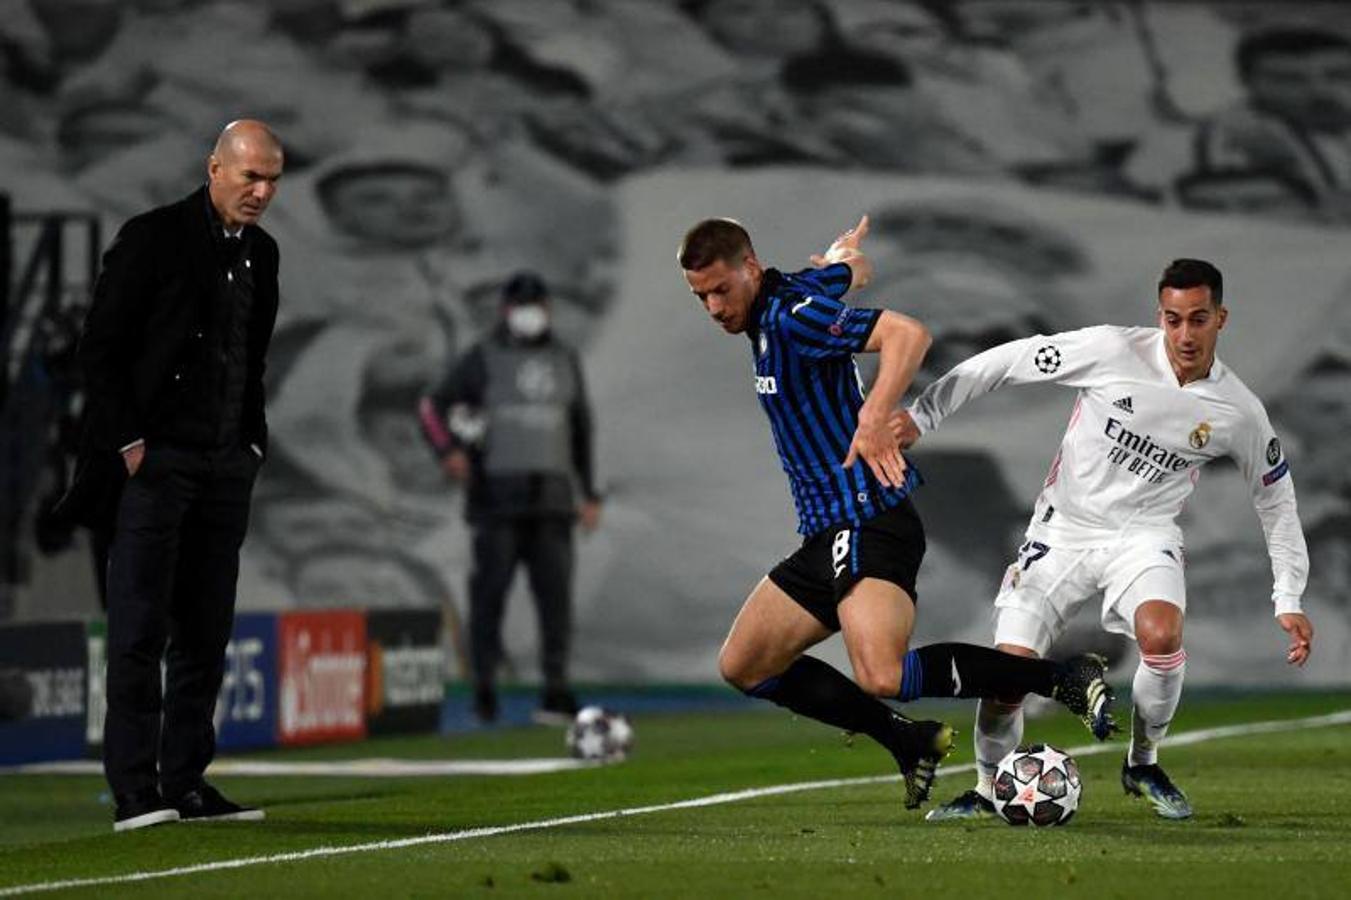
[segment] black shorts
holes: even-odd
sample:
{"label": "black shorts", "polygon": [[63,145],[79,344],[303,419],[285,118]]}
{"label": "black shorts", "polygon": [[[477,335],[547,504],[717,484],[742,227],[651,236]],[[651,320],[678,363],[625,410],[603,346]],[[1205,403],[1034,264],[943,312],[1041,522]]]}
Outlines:
{"label": "black shorts", "polygon": [[865,578],[876,578],[894,583],[916,599],[916,578],[926,547],[923,525],[910,499],[906,498],[899,505],[857,525],[845,523],[832,526],[805,539],[800,548],[773,568],[768,577],[790,597],[831,630],[840,630],[837,605],[859,581]]}

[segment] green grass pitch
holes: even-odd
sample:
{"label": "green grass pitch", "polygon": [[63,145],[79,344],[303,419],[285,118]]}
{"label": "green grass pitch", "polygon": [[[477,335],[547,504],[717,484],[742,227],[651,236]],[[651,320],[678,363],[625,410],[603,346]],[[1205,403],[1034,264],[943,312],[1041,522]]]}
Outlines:
{"label": "green grass pitch", "polygon": [[[1165,749],[1160,760],[1193,800],[1197,818],[1181,823],[1158,820],[1144,801],[1124,797],[1117,779],[1124,742],[1105,754],[1080,757],[1086,788],[1078,816],[1064,829],[1016,830],[996,821],[934,825],[902,807],[899,783],[839,787],[481,837],[55,891],[36,896],[284,898],[323,897],[723,897],[1126,898],[1351,897],[1351,727],[1342,725],[1220,739]],[[889,756],[863,737],[848,743],[840,733],[774,709],[750,712],[652,715],[635,719],[639,743],[630,762],[601,768],[531,776],[377,779],[314,777],[218,779],[228,795],[267,807],[267,822],[171,825],[115,836],[101,778],[90,776],[0,775],[0,897],[16,886],[118,875],[332,846],[363,844],[678,801],[754,787],[891,773]],[[377,757],[485,759],[561,755],[560,731],[530,727],[435,738],[391,739],[265,755],[283,760]],[[1351,693],[1185,697],[1173,732],[1351,710]],[[1067,715],[1029,721],[1027,738],[1073,747],[1090,742],[1084,730]],[[911,712],[948,717],[962,732],[951,765],[969,762],[972,704],[913,707]],[[934,799],[944,799],[970,785],[969,773],[940,777]]]}

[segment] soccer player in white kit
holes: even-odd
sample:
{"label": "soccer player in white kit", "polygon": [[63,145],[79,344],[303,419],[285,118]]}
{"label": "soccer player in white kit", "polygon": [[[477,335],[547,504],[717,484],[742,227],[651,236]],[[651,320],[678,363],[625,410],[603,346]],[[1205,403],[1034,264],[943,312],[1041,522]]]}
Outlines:
{"label": "soccer player in white kit", "polygon": [[[1161,817],[1183,820],[1192,814],[1190,803],[1157,764],[1157,749],[1179,704],[1186,659],[1182,638],[1186,599],[1183,536],[1176,520],[1206,462],[1228,456],[1238,463],[1263,529],[1274,578],[1272,597],[1277,624],[1289,635],[1288,663],[1303,666],[1311,651],[1313,628],[1300,606],[1309,562],[1288,464],[1262,403],[1214,353],[1226,317],[1220,271],[1202,260],[1178,259],[1166,268],[1158,284],[1158,328],[1103,326],[1009,342],[968,359],[934,382],[901,417],[901,446],[908,446],[973,398],[1007,385],[1053,383],[1077,389],[1077,401],[1016,559],[1008,569],[995,601],[995,642],[999,650],[1043,657],[1077,609],[1099,593],[1103,628],[1135,638],[1141,656],[1133,681],[1132,741],[1121,774],[1126,792],[1147,798]],[[1021,698],[979,701],[975,738],[978,786],[928,814],[928,820],[965,819],[992,813],[990,784],[998,762],[1021,741],[1023,726]]]}

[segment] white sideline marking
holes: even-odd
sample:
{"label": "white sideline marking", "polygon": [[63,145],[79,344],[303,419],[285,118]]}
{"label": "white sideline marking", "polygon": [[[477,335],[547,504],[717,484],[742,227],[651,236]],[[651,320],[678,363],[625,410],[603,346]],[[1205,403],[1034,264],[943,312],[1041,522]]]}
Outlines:
{"label": "white sideline marking", "polygon": [[[653,813],[720,805],[765,797],[841,787],[852,787],[900,780],[899,774],[814,781],[747,789],[674,802],[548,819],[510,825],[483,827],[402,839],[381,841],[352,845],[319,847],[306,850],[226,860],[118,875],[33,883],[0,888],[0,897],[82,887],[139,882],[169,877],[350,854],[399,849],[428,844],[449,843],[504,834],[538,830]],[[1166,738],[1164,744],[1172,746],[1191,745],[1221,738],[1351,724],[1351,709],[1335,713],[1299,719],[1276,720],[1197,730]],[[1121,751],[1121,744],[1101,743],[1068,748],[1067,752],[1077,757]],[[974,769],[974,763],[939,769],[939,775],[969,772]]]}
{"label": "white sideline marking", "polygon": [[[413,760],[372,758],[354,760],[294,762],[239,760],[214,761],[208,769],[208,774],[224,776],[341,776],[364,777],[413,777],[479,775],[506,776],[540,774],[582,768],[592,768],[597,764],[569,758],[552,758],[497,760]],[[92,760],[80,760],[29,764],[0,768],[0,774],[46,774],[103,775],[102,763]]]}

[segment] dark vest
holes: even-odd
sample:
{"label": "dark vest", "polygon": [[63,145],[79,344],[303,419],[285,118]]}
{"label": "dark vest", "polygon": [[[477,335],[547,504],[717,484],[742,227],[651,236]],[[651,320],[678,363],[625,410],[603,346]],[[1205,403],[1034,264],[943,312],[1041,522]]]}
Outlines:
{"label": "dark vest", "polygon": [[487,378],[483,409],[487,424],[482,463],[485,472],[490,476],[530,473],[567,475],[572,471],[570,407],[576,399],[578,388],[569,356],[564,348],[552,343],[536,346],[516,346],[489,342],[484,351]]}
{"label": "dark vest", "polygon": [[581,390],[568,349],[551,341],[533,345],[517,345],[492,339],[483,345],[485,385],[481,409],[487,425],[483,443],[475,455],[475,473],[469,488],[466,514],[470,521],[506,518],[545,516],[571,517],[575,513],[573,479],[573,424],[570,411]]}

